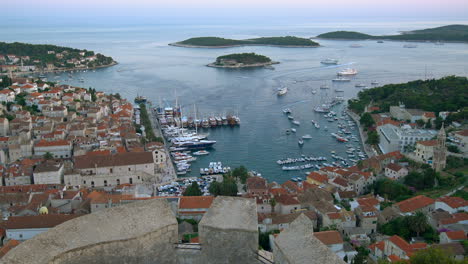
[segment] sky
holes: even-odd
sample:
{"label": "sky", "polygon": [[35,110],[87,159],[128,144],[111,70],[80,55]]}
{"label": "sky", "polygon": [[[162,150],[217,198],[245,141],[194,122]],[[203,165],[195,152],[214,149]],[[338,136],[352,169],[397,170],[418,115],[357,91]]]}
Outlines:
{"label": "sky", "polygon": [[73,17],[87,17],[91,18],[102,17],[148,17],[152,16],[169,17],[239,17],[246,16],[269,17],[288,17],[341,18],[346,17],[351,19],[370,18],[423,18],[427,19],[438,18],[468,19],[468,0],[0,0],[2,4],[2,9],[8,12],[1,12],[10,18],[30,17],[32,15],[40,17],[50,16]]}

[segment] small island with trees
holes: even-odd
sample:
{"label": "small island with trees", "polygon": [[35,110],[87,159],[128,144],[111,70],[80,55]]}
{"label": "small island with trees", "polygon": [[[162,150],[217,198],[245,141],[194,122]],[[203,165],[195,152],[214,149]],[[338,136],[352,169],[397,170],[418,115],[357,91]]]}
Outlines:
{"label": "small island with trees", "polygon": [[306,38],[302,38],[291,36],[287,36],[283,37],[266,37],[249,39],[241,40],[227,39],[218,37],[200,37],[192,38],[182,41],[174,43],[168,45],[180,47],[201,48],[225,48],[229,47],[250,46],[264,46],[287,47],[316,47],[320,46],[318,43]]}
{"label": "small island with trees", "polygon": [[351,31],[338,31],[330,32],[318,35],[316,38],[325,39],[332,39],[355,40],[386,40],[409,41],[432,41],[436,42],[440,41],[457,42],[468,42],[468,25],[447,25],[447,26],[418,30],[403,32],[397,35],[385,35],[377,36]]}
{"label": "small island with trees", "polygon": [[13,73],[18,74],[36,72],[48,72],[74,70],[80,70],[91,69],[112,66],[118,63],[111,57],[110,57],[84,49],[78,49],[58,46],[45,44],[31,44],[15,42],[11,43],[0,42],[0,72]]}
{"label": "small island with trees", "polygon": [[271,65],[280,63],[272,61],[269,57],[252,53],[239,53],[237,54],[231,54],[217,57],[216,61],[207,65],[207,66],[211,67],[224,68],[237,68],[258,67],[262,67]]}

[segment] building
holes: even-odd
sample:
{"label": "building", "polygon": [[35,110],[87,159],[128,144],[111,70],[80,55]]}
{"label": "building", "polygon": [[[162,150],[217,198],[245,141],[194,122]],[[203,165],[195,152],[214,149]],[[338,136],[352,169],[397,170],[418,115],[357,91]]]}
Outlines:
{"label": "building", "polygon": [[267,183],[265,179],[260,177],[249,177],[246,182],[247,193],[253,195],[264,195],[268,193],[268,188]]}
{"label": "building", "polygon": [[374,244],[368,247],[372,250],[371,251],[373,256],[379,258],[383,258],[392,261],[404,259],[408,259],[416,252],[423,249],[427,248],[427,243],[418,243],[410,244],[402,238],[396,235],[394,235],[388,239]]}
{"label": "building", "polygon": [[408,119],[411,123],[415,123],[418,120],[423,119],[423,117],[426,112],[422,110],[416,109],[407,109],[404,104],[403,106],[402,104],[398,106],[390,106],[390,115],[394,118],[398,120],[408,121]]}
{"label": "building", "polygon": [[433,160],[434,152],[434,148],[437,144],[437,140],[427,140],[423,141],[420,141],[416,143],[414,159],[419,162],[430,164],[432,164]]}
{"label": "building", "polygon": [[179,198],[178,217],[182,219],[192,219],[200,221],[203,216],[211,206],[213,202],[214,198],[213,196],[183,196]]}
{"label": "building", "polygon": [[407,125],[400,127],[395,126],[391,124],[386,124],[376,128],[380,138],[379,148],[384,154],[395,151],[408,152],[412,146],[416,144],[416,142],[431,139],[437,135],[437,132],[434,130],[418,129],[414,129]]}
{"label": "building", "polygon": [[66,140],[60,140],[50,141],[42,140],[35,144],[34,149],[34,154],[38,156],[42,156],[46,154],[46,153],[50,153],[52,154],[54,158],[71,158],[72,156],[72,144],[70,141]]}
{"label": "building", "polygon": [[395,208],[399,211],[401,215],[411,215],[418,211],[420,211],[426,214],[428,214],[433,211],[435,210],[435,200],[431,198],[427,197],[423,195],[419,195],[402,201],[395,204],[392,206]]}
{"label": "building", "polygon": [[434,156],[432,166],[435,171],[439,172],[445,168],[446,166],[446,157],[447,153],[446,144],[446,135],[445,130],[443,125],[442,125],[437,136],[437,144],[434,149]]}
{"label": "building", "polygon": [[453,135],[459,142],[458,146],[464,153],[468,152],[468,129],[466,129],[464,130],[458,131],[453,134]]}
{"label": "building", "polygon": [[343,259],[346,254],[345,255],[344,248],[344,243],[343,239],[341,235],[338,231],[334,230],[330,231],[314,232],[313,235],[324,244],[332,251],[336,254],[342,259]]}
{"label": "building", "polygon": [[465,231],[461,230],[457,231],[451,231],[441,232],[439,236],[441,244],[448,243],[463,241],[467,239],[467,235],[466,235]]}
{"label": "building", "polygon": [[36,166],[34,170],[33,175],[34,183],[37,184],[61,184],[63,181],[64,169],[64,165],[61,163],[44,162]]}
{"label": "building", "polygon": [[5,239],[9,240],[13,239],[21,242],[27,240],[56,226],[67,221],[80,216],[75,214],[68,215],[62,214],[42,214],[44,215],[26,216],[12,216],[5,221],[0,224],[0,226],[5,229],[6,235]]}
{"label": "building", "polygon": [[389,163],[385,169],[385,174],[384,172],[385,177],[386,177],[393,180],[397,180],[404,177],[408,175],[408,170],[405,168],[396,163]]}
{"label": "building", "polygon": [[468,212],[468,201],[460,197],[455,197],[446,196],[436,199],[435,204],[435,210],[440,209],[441,209],[452,214],[459,212]]}

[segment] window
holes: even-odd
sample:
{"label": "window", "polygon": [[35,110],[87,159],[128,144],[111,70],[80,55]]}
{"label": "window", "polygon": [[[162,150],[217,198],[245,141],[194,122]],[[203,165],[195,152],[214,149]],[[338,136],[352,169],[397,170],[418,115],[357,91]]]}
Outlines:
{"label": "window", "polygon": [[19,234],[19,238],[23,238],[23,235],[21,234]]}
{"label": "window", "polygon": [[129,178],[129,183],[132,184],[133,184],[133,179],[131,178]]}
{"label": "window", "polygon": [[131,168],[129,166],[128,171],[131,171]]}
{"label": "window", "polygon": [[107,186],[107,180],[104,180],[104,186]]}
{"label": "window", "polygon": [[91,181],[91,187],[94,187],[95,185],[94,181]]}
{"label": "window", "polygon": [[110,168],[109,171],[112,175],[113,172],[113,168]]}
{"label": "window", "polygon": [[117,185],[120,185],[120,179],[117,179]]}

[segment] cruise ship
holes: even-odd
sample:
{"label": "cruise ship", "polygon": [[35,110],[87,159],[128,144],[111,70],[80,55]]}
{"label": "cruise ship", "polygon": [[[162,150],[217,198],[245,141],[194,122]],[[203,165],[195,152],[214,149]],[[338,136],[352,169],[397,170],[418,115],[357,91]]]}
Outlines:
{"label": "cruise ship", "polygon": [[338,76],[352,76],[357,74],[359,72],[355,69],[348,68],[343,70],[342,70],[337,73]]}

